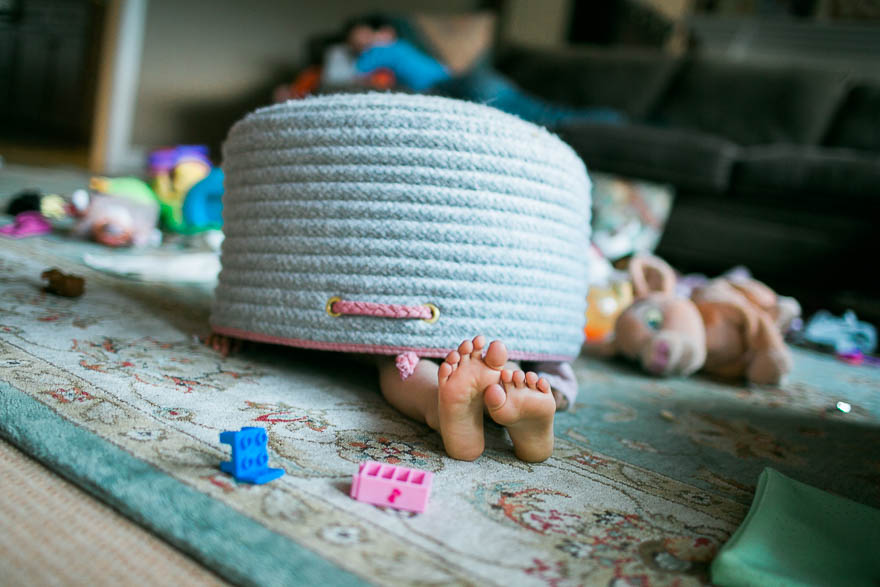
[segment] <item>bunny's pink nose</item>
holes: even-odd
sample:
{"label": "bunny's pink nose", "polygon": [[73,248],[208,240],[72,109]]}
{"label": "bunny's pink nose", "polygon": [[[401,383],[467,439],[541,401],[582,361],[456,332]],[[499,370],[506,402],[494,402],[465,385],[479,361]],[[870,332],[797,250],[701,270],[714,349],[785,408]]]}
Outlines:
{"label": "bunny's pink nose", "polygon": [[659,340],[652,346],[652,357],[647,367],[649,371],[659,374],[664,372],[669,362],[670,354],[670,347],[668,342],[664,340]]}

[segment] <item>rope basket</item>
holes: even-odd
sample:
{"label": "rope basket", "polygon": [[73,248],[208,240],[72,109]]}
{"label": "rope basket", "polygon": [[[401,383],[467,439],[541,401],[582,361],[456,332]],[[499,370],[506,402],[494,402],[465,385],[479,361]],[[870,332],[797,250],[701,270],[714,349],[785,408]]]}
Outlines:
{"label": "rope basket", "polygon": [[216,332],[247,339],[320,349],[385,354],[413,351],[421,356],[441,357],[475,334],[504,340],[513,359],[569,360],[578,354],[582,341],[587,288],[586,251],[589,245],[590,183],[583,163],[567,145],[543,129],[486,106],[437,97],[373,93],[315,97],[259,109],[234,125],[224,145],[225,192],[223,198],[224,240],[222,266],[210,323]]}

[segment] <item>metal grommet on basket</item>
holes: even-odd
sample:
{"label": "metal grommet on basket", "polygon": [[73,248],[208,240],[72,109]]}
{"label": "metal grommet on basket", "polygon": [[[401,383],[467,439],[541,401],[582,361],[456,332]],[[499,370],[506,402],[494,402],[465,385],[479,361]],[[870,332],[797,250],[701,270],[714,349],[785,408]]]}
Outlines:
{"label": "metal grommet on basket", "polygon": [[333,305],[337,302],[341,301],[341,298],[338,296],[334,296],[329,299],[326,304],[325,309],[326,313],[332,317],[340,317],[342,314],[333,311]]}
{"label": "metal grommet on basket", "polygon": [[440,312],[439,308],[435,305],[431,303],[424,304],[431,310],[431,317],[423,319],[426,322],[430,324],[436,323],[439,319]]}

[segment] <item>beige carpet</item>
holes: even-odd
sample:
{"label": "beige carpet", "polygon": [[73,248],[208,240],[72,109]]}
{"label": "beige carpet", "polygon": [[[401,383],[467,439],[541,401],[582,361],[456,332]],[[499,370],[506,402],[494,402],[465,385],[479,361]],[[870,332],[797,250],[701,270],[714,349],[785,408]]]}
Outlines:
{"label": "beige carpet", "polygon": [[0,529],[0,585],[179,585],[202,586],[226,584],[204,568],[154,536],[8,444],[0,440]]}

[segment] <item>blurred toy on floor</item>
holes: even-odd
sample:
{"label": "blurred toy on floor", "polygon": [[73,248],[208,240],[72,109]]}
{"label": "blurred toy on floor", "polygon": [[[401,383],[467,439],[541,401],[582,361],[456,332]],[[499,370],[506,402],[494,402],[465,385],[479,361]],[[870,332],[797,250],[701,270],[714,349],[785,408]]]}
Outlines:
{"label": "blurred toy on floor", "polygon": [[203,145],[180,145],[154,150],[149,157],[149,171],[150,183],[160,206],[162,224],[167,230],[188,234],[195,232],[201,229],[186,222],[183,211],[184,203],[190,189],[203,180],[210,174],[212,167],[208,154],[208,148]]}
{"label": "blurred toy on floor", "polygon": [[10,238],[24,238],[30,236],[36,236],[49,233],[52,229],[51,225],[45,217],[38,211],[25,211],[17,214],[12,223],[0,227],[0,235]]}
{"label": "blurred toy on floor", "polygon": [[56,194],[44,194],[38,190],[24,190],[14,195],[7,206],[6,213],[15,217],[20,213],[33,211],[38,212],[47,218],[58,219],[62,218],[67,215],[66,204],[63,198]]}
{"label": "blurred toy on floor", "polygon": [[589,290],[588,297],[587,318],[585,328],[585,337],[588,342],[595,343],[605,340],[613,331],[617,318],[633,301],[632,285],[629,281],[621,279],[614,279],[600,285],[592,285]]}
{"label": "blurred toy on floor", "polygon": [[79,190],[73,195],[73,206],[78,219],[72,230],[72,234],[83,237],[89,237],[102,244],[113,247],[128,246],[141,246],[161,243],[161,234],[157,227],[159,212],[159,204],[154,194],[147,184],[137,178],[129,177],[115,178],[95,177],[90,180],[89,191]]}
{"label": "blurred toy on floor", "polygon": [[877,346],[877,333],[873,325],[858,320],[855,313],[851,311],[846,311],[842,317],[838,317],[825,310],[821,310],[812,316],[803,330],[794,340],[799,343],[817,347],[824,350],[832,350],[838,355],[856,357],[860,355],[868,355],[874,352]]}
{"label": "blurred toy on floor", "polygon": [[23,190],[12,196],[6,207],[6,214],[14,217],[13,222],[0,227],[0,235],[11,238],[22,238],[47,234],[52,231],[52,226],[48,219],[60,219],[67,215],[67,205],[64,199],[56,194],[45,194],[38,190],[28,189]]}
{"label": "blurred toy on floor", "polygon": [[777,384],[792,369],[792,358],[781,335],[800,314],[800,307],[796,300],[778,295],[765,285],[742,274],[726,275],[695,286],[689,298],[676,294],[676,275],[669,265],[655,256],[640,253],[630,260],[628,269],[636,301],[618,316],[612,336],[600,343],[587,343],[587,352],[608,356],[619,354],[637,362],[648,372],[660,376],[689,375],[699,370],[721,377],[742,379],[759,384]]}
{"label": "blurred toy on floor", "polygon": [[587,253],[587,265],[589,269],[588,281],[591,285],[588,291],[587,301],[586,320],[584,331],[585,337],[588,342],[599,342],[607,338],[612,332],[618,315],[632,303],[632,288],[626,273],[615,269],[610,262],[593,243]]}
{"label": "blurred toy on floor", "polygon": [[222,197],[224,190],[224,175],[222,169],[218,167],[212,169],[207,176],[192,186],[185,195],[182,207],[182,218],[185,224],[193,231],[218,230],[222,227]]}
{"label": "blurred toy on floor", "polygon": [[27,189],[19,192],[12,196],[6,208],[6,215],[16,216],[22,212],[33,211],[40,211],[40,204],[43,194],[36,190]]}

